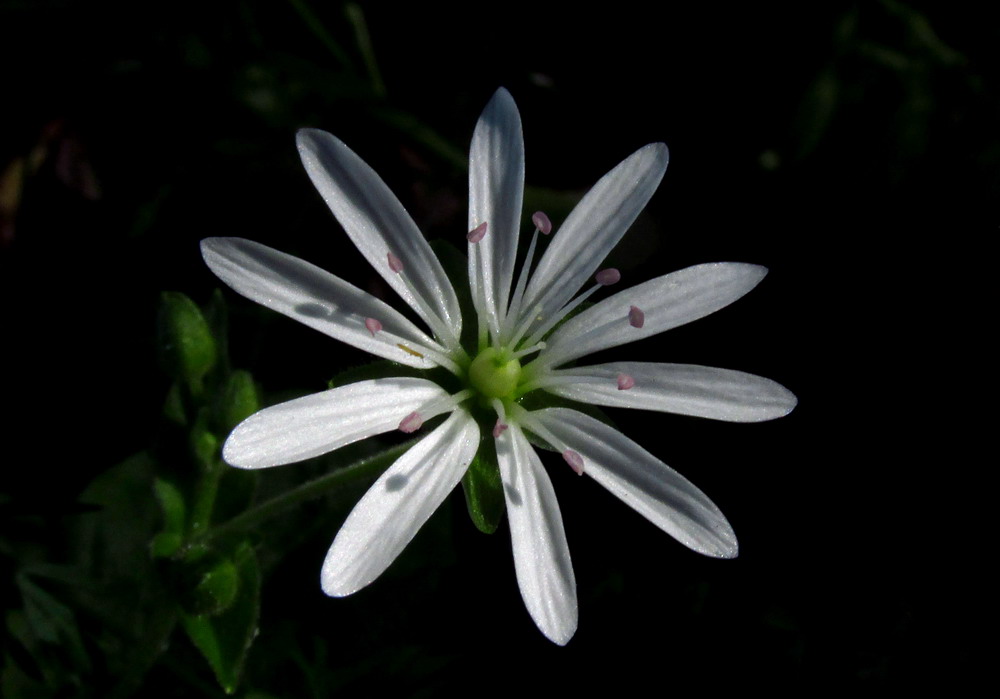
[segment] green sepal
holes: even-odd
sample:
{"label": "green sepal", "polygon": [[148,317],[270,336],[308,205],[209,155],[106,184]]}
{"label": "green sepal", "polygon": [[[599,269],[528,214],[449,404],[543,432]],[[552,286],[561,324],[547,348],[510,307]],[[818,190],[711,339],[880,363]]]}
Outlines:
{"label": "green sepal", "polygon": [[239,582],[229,608],[213,616],[181,612],[181,621],[186,633],[212,669],[219,684],[228,695],[236,691],[249,649],[255,635],[259,616],[260,576],[259,566],[253,550],[247,543],[241,543],[230,560]]}
{"label": "green sepal", "polygon": [[256,385],[251,374],[244,370],[236,370],[230,374],[226,381],[224,388],[219,394],[216,401],[215,411],[221,434],[228,434],[237,425],[260,409],[260,400]]}
{"label": "green sepal", "polygon": [[476,527],[481,531],[488,534],[494,533],[499,525],[505,510],[505,504],[502,481],[496,457],[494,442],[491,436],[482,440],[476,455],[462,479],[463,489],[469,514]]}
{"label": "green sepal", "polygon": [[200,394],[204,377],[215,365],[217,358],[216,344],[207,322],[196,304],[184,294],[177,292],[162,292],[157,327],[157,345],[161,364],[170,376],[185,382],[193,394]]}
{"label": "green sepal", "polygon": [[183,543],[186,523],[186,505],[183,494],[176,486],[164,480],[157,478],[154,482],[154,491],[163,515],[163,528],[153,539],[150,546],[152,556],[157,558],[173,556]]}

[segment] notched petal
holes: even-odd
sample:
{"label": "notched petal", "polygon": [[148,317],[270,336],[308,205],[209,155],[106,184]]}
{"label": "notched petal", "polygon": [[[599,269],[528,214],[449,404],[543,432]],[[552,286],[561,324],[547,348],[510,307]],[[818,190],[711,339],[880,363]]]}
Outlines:
{"label": "notched petal", "polygon": [[553,435],[581,454],[586,464],[585,474],[590,476],[654,524],[691,549],[706,555],[722,558],[735,558],[738,551],[737,540],[731,527],[721,512],[708,497],[688,480],[617,430],[575,410],[560,407],[531,412]]}
{"label": "notched petal", "polygon": [[459,409],[446,421],[397,460],[373,485],[348,516],[328,552],[322,568],[321,583],[325,594],[338,597],[349,595],[366,586],[384,572],[458,483],[474,457],[479,444],[479,428],[466,411]]}

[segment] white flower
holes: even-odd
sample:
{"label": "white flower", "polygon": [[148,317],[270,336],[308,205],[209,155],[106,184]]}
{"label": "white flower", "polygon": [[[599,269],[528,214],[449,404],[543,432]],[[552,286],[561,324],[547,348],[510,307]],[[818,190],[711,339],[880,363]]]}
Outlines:
{"label": "white flower", "polygon": [[[437,414],[449,416],[401,457],[374,484],[349,515],[328,552],[321,574],[322,587],[329,596],[350,595],[378,578],[461,479],[479,449],[495,447],[503,484],[517,578],[526,607],[543,634],[560,645],[569,641],[578,626],[575,581],[559,509],[549,477],[527,435],[558,450],[573,470],[590,476],[667,533],[697,552],[726,559],[737,555],[737,540],[722,513],[698,488],[617,430],[577,410],[555,407],[528,411],[520,402],[535,390],[595,405],[647,409],[746,423],[787,415],[797,399],[774,381],[739,372],[689,365],[629,362],[567,367],[570,362],[601,350],[638,340],[710,314],[743,296],[763,278],[766,270],[756,265],[729,263],[699,265],[663,276],[610,296],[558,325],[586,297],[621,276],[614,270],[596,271],[655,192],[667,166],[668,154],[664,144],[647,145],[624,160],[590,190],[562,225],[528,278],[540,232],[548,235],[552,226],[543,213],[533,216],[536,229],[516,284],[514,277],[523,190],[523,145],[520,118],[511,96],[500,88],[485,109],[474,132],[470,155],[469,274],[476,326],[463,347],[463,324],[458,297],[444,269],[404,208],[376,173],[338,139],[320,130],[302,130],[298,136],[299,151],[310,178],[359,250],[429,328],[429,334],[385,303],[309,263],[241,238],[211,238],[202,242],[203,259],[222,280],[242,295],[372,354],[420,369],[445,367],[465,386],[454,395],[425,378],[403,378],[363,381],[264,409],[237,426],[224,445],[224,460],[240,468],[263,468],[310,458],[367,437],[397,429],[412,433]],[[595,285],[577,297],[577,293],[597,271]]]}

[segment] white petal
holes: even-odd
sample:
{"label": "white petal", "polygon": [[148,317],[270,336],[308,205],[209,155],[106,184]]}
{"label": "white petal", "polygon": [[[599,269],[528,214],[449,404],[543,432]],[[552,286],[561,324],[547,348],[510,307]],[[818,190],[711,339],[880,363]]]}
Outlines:
{"label": "white petal", "polygon": [[469,272],[472,283],[485,285],[486,312],[492,328],[498,329],[507,308],[517,249],[522,205],[524,170],[524,150],[520,116],[511,95],[500,87],[485,108],[476,126],[470,150],[470,201],[468,222],[470,231],[484,221],[488,225],[486,237],[475,246],[484,263],[482,280],[476,267],[475,257],[470,256]]}
{"label": "white petal", "polygon": [[576,631],[578,616],[575,579],[558,503],[550,480],[537,455],[516,424],[511,424],[501,437],[496,440],[498,460],[502,477],[518,582],[523,599],[532,618],[546,637],[560,645],[565,645]]}
{"label": "white petal", "polygon": [[299,398],[261,410],[239,424],[228,437],[223,450],[223,458],[229,464],[242,468],[262,468],[299,461],[326,453],[359,440],[398,428],[400,421],[432,399],[446,397],[447,393],[434,383],[423,379],[399,377],[364,381]]}
{"label": "white petal", "polygon": [[577,205],[557,232],[542,258],[527,287],[521,307],[526,315],[540,305],[542,317],[549,317],[567,303],[588,280],[619,241],[645,206],[658,186],[665,172],[669,158],[667,147],[661,143],[654,143],[639,149],[599,180]]}
{"label": "white petal", "polygon": [[[598,351],[644,338],[704,317],[732,303],[755,287],[767,273],[766,267],[741,263],[711,263],[694,266],[668,274],[622,291],[598,303],[568,321],[548,338],[548,349],[539,357],[545,365],[552,367]],[[632,327],[629,322],[630,306],[639,307],[646,314],[643,328]]]}
{"label": "white petal", "polygon": [[[571,368],[554,372],[559,383],[545,389],[565,398],[598,405],[653,410],[735,422],[756,422],[778,418],[788,414],[796,405],[797,399],[790,391],[772,380],[738,371],[684,364],[617,362],[607,364]],[[620,373],[635,379],[634,387],[620,391],[616,383]]]}
{"label": "white petal", "polygon": [[631,507],[676,539],[695,551],[715,557],[732,558],[737,555],[738,547],[734,532],[720,510],[693,484],[661,461],[615,429],[578,411],[562,408],[553,408],[531,412],[532,418],[538,419],[555,437],[564,441],[568,447],[578,452],[584,458],[584,473],[589,475]]}
{"label": "white petal", "polygon": [[[331,274],[307,262],[252,241],[238,238],[210,238],[202,241],[201,248],[205,262],[222,281],[244,296],[348,344],[376,355],[413,367],[428,368],[435,366],[434,362],[406,351],[398,346],[400,342],[426,346],[443,352],[440,346],[389,305]],[[368,316],[382,323],[383,330],[373,335],[364,325]]]}
{"label": "white petal", "polygon": [[479,428],[466,411],[460,409],[453,412],[450,418],[398,459],[375,483],[354,508],[341,528],[326,556],[321,575],[322,588],[326,594],[333,596],[347,596],[366,586],[383,573],[461,479],[476,453],[479,443]]}
{"label": "white petal", "polygon": [[[436,256],[403,206],[380,177],[359,157],[340,140],[328,133],[314,129],[303,129],[297,133],[297,143],[301,158],[312,181],[337,219],[360,251],[393,289],[437,332],[442,325],[452,330],[456,338],[460,336],[461,318],[458,301],[453,288]],[[386,258],[389,252],[400,258],[404,266],[404,274],[419,297],[419,301],[398,273],[391,272]],[[439,336],[445,343],[451,338]]]}

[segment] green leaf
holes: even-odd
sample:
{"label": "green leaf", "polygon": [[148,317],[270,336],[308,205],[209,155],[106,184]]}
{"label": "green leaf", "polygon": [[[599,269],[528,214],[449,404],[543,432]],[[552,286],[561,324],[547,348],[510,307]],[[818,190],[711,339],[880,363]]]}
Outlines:
{"label": "green leaf", "polygon": [[101,671],[113,680],[114,686],[101,696],[115,699],[134,696],[147,671],[169,646],[168,641],[177,621],[176,605],[163,573],[163,561],[150,557],[150,543],[163,526],[162,515],[154,501],[156,490],[154,473],[159,467],[148,452],[139,452],[97,477],[80,496],[80,502],[90,505],[72,528],[76,586],[74,595],[77,605],[85,609],[91,624],[88,635],[99,647],[119,649],[103,658],[106,665]]}
{"label": "green leaf", "polygon": [[228,558],[219,558],[213,556],[195,565],[188,578],[190,582],[190,589],[182,592],[182,602],[187,612],[194,616],[216,616],[232,607],[236,600],[240,585],[240,573],[234,561]]}
{"label": "green leaf", "polygon": [[483,439],[473,461],[462,480],[463,488],[470,517],[477,528],[484,533],[491,534],[495,532],[505,511],[505,503],[502,482],[495,452],[494,441],[491,437]]}
{"label": "green leaf", "polygon": [[199,411],[199,416],[191,430],[189,437],[191,449],[196,462],[203,472],[209,472],[215,470],[218,466],[218,459],[220,451],[219,440],[208,426],[207,408]]}
{"label": "green leaf", "polygon": [[217,359],[216,343],[205,319],[198,307],[190,298],[179,292],[162,292],[157,328],[158,348],[161,364],[171,376],[185,381],[192,393],[200,394],[203,377],[213,368]]}
{"label": "green leaf", "polygon": [[155,557],[168,557],[174,554],[183,543],[186,520],[186,504],[182,493],[175,485],[158,478],[154,481],[154,491],[163,513],[163,530],[155,536],[151,544],[151,554]]}
{"label": "green leaf", "polygon": [[217,399],[216,406],[217,421],[222,434],[228,434],[237,425],[260,409],[260,398],[252,376],[248,371],[238,370],[231,373],[227,379],[224,389],[220,393]]}
{"label": "green leaf", "polygon": [[182,624],[188,636],[210,665],[220,685],[228,695],[236,691],[249,648],[255,635],[259,616],[260,574],[258,563],[253,550],[247,543],[243,543],[237,548],[231,562],[236,574],[238,588],[230,606],[224,611],[214,616],[181,613]]}

